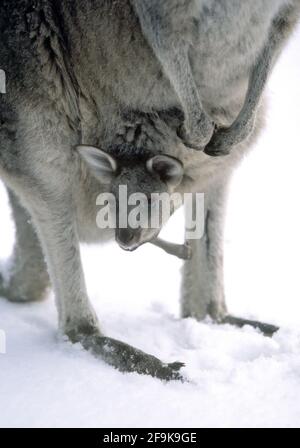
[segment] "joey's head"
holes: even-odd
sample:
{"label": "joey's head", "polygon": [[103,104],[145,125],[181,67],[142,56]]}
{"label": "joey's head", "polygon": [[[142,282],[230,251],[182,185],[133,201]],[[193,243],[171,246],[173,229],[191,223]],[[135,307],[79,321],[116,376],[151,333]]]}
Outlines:
{"label": "joey's head", "polygon": [[99,214],[97,220],[97,225],[103,217],[109,225],[115,228],[115,238],[122,249],[131,251],[143,244],[150,241],[156,237],[164,224],[180,204],[181,196],[175,191],[183,179],[183,164],[177,159],[171,156],[163,154],[154,154],[147,151],[142,151],[127,145],[115,146],[106,151],[95,147],[80,145],[78,150],[91,172],[101,185],[101,192],[105,185],[107,193],[103,195],[103,203],[98,196],[98,203],[105,206]]}

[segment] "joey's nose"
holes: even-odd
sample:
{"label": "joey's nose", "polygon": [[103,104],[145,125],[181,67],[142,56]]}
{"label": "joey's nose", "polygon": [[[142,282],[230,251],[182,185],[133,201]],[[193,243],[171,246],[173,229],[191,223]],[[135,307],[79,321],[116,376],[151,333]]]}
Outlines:
{"label": "joey's nose", "polygon": [[135,234],[133,230],[128,228],[123,228],[125,229],[118,229],[116,233],[117,240],[121,245],[130,247],[129,246],[133,243],[135,238]]}

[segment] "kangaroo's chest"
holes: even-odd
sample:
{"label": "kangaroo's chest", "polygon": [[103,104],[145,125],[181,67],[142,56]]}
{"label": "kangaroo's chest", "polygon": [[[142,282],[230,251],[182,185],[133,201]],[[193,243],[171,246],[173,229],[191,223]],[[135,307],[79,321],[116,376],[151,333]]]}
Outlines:
{"label": "kangaroo's chest", "polygon": [[[153,52],[143,37],[138,21],[129,6],[129,2],[103,2],[102,14],[85,14],[87,23],[83,27],[87,32],[81,32],[76,29],[71,29],[72,38],[76,45],[75,58],[74,67],[81,67],[76,74],[81,84],[86,89],[87,95],[93,97],[92,103],[96,104],[103,128],[96,131],[100,135],[106,135],[109,140],[116,131],[116,124],[111,118],[116,112],[128,109],[144,111],[161,110],[180,106],[176,95]],[[192,24],[193,29],[190,56],[192,70],[205,108],[216,122],[224,122],[233,120],[240,109],[245,97],[250,70],[267,39],[272,20],[286,0],[196,0],[199,5]],[[91,129],[91,120],[88,116],[86,126]]]}

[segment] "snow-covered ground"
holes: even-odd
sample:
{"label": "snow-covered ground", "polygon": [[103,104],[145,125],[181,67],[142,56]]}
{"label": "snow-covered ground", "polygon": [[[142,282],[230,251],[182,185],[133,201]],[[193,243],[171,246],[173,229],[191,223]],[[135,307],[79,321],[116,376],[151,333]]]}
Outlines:
{"label": "snow-covered ground", "polygon": [[[0,299],[0,328],[6,332],[7,354],[0,354],[0,427],[55,427],[59,426],[100,427],[300,427],[300,284],[299,280],[300,258],[300,178],[299,174],[300,158],[299,136],[300,124],[300,31],[283,56],[270,82],[270,106],[268,126],[256,147],[235,176],[228,212],[226,236],[226,285],[227,301],[231,312],[237,315],[264,320],[281,326],[281,331],[271,340],[250,328],[238,329],[230,327],[179,319],[180,262],[152,247],[144,247],[132,254],[126,254],[115,246],[82,248],[84,263],[90,296],[102,322],[103,330],[110,335],[128,342],[167,361],[180,360],[186,363],[185,374],[192,380],[190,384],[172,383],[166,384],[154,379],[133,374],[121,374],[88,354],[57,339],[57,318],[52,295],[43,304],[17,305]],[[2,262],[9,256],[13,240],[13,232],[4,191],[0,190],[0,247]],[[183,219],[179,213],[164,231],[165,236],[178,241]]]}

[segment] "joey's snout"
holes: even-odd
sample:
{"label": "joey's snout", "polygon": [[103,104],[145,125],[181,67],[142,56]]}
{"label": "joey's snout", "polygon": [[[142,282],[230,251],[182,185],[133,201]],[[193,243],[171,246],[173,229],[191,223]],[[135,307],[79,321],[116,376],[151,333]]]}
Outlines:
{"label": "joey's snout", "polygon": [[118,228],[120,229],[116,229],[116,240],[120,247],[125,250],[130,251],[132,251],[136,249],[140,244],[140,239],[141,233],[139,229],[123,228]]}
{"label": "joey's snout", "polygon": [[124,250],[132,252],[145,243],[149,242],[157,238],[160,229],[147,229],[137,228],[135,229],[128,227],[124,228],[117,228],[115,231],[115,237],[116,241],[120,247]]}

